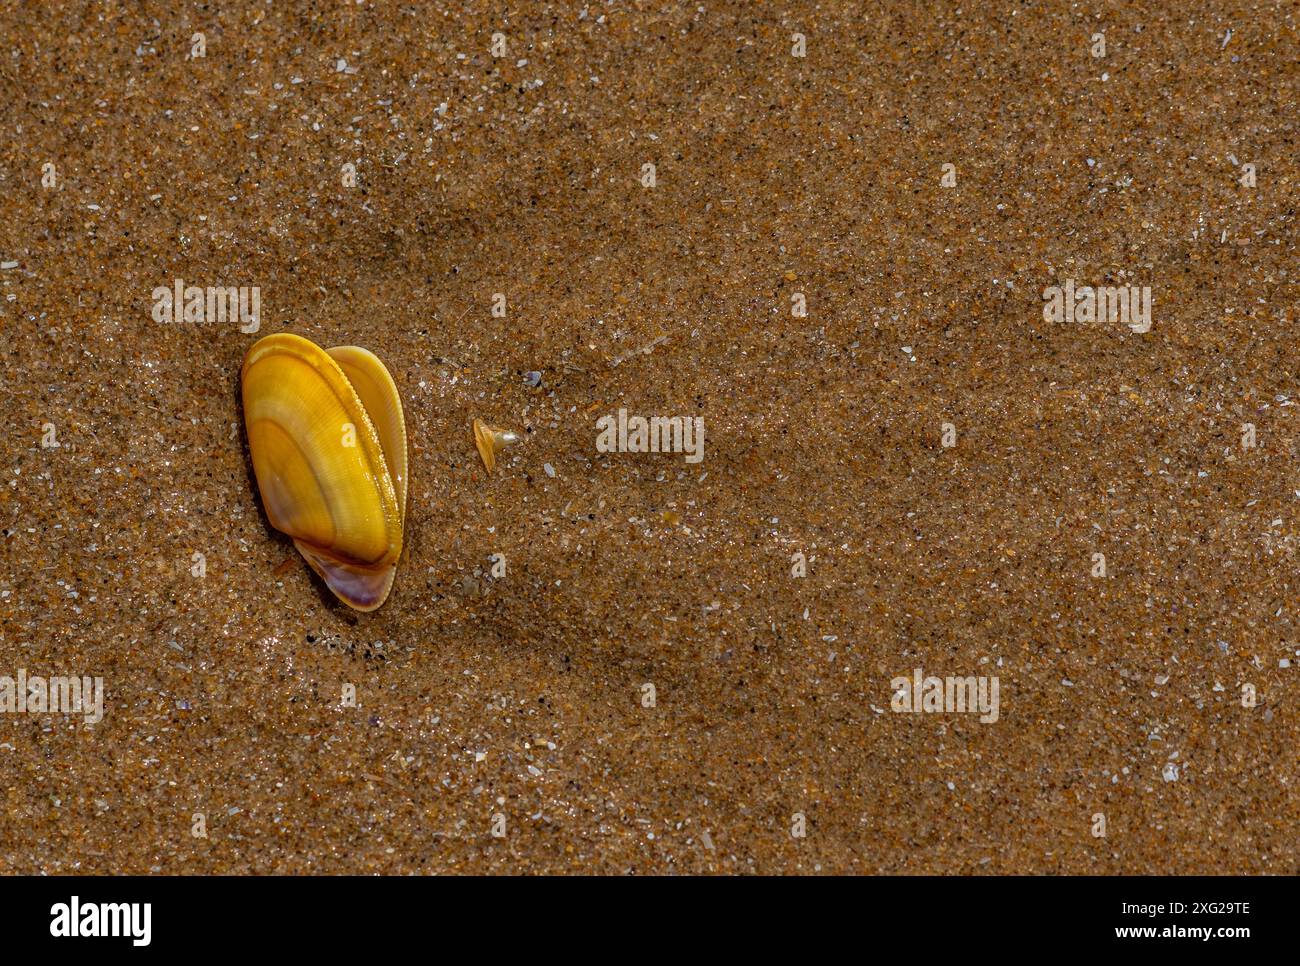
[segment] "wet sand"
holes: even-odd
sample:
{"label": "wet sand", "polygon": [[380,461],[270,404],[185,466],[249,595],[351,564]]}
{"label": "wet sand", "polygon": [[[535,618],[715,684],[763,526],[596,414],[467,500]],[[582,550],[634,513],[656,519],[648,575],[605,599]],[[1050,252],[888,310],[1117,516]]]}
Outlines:
{"label": "wet sand", "polygon": [[[0,412],[0,673],[102,675],[104,719],[91,727],[78,715],[0,713],[0,870],[17,873],[1297,873],[1298,421],[1296,411],[1298,13],[1293,4],[1191,0],[1170,13],[1140,4],[880,4],[612,3],[436,6],[356,4],[7,4],[0,12]],[[250,470],[239,402],[239,366],[252,341],[274,330],[373,349],[395,375],[413,443],[407,547],[389,602],[368,616],[340,605],[265,519]],[[618,411],[704,418],[705,458],[597,451],[596,419]],[[1044,319],[1042,290],[1064,283],[1151,286],[1152,329]],[[260,288],[260,331],[227,322],[156,323],[152,291],[175,282]],[[892,712],[892,679],[924,675],[999,677],[1000,715]],[[476,416],[522,434],[489,477],[473,446]]]}

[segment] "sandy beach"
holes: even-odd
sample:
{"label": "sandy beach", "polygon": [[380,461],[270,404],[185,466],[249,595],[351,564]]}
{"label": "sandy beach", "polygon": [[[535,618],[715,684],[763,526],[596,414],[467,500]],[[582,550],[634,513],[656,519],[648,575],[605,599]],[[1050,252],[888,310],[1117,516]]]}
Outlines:
{"label": "sandy beach", "polygon": [[[1300,68],[1295,4],[1193,0],[1178,4],[820,3],[249,3],[0,3],[0,423],[0,677],[13,678],[15,704],[0,710],[0,871],[11,873],[1297,874],[1297,841],[1300,492],[1296,343]],[[369,615],[342,605],[268,521],[252,471],[240,399],[240,366],[251,345],[274,331],[373,350],[393,373],[411,444],[405,546],[390,598]],[[702,425],[699,455],[598,446],[598,421],[620,414]],[[102,680],[102,717],[17,708],[18,673]],[[159,318],[157,294],[242,287],[248,316]],[[475,418],[520,434],[489,475],[474,445]],[[982,707],[953,708],[947,679],[971,680]],[[1095,312],[1098,289],[1122,300]]]}

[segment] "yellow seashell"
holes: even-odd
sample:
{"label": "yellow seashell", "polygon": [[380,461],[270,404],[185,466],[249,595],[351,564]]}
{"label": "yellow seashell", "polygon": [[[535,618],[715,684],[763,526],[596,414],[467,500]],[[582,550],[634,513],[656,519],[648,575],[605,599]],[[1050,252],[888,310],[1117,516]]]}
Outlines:
{"label": "yellow seashell", "polygon": [[492,473],[495,467],[497,455],[508,445],[515,443],[520,439],[516,433],[493,427],[476,418],[473,423],[476,446],[488,472]]}
{"label": "yellow seashell", "polygon": [[278,332],[260,340],[247,352],[241,373],[244,414],[252,462],[263,504],[272,526],[291,537],[301,554],[341,601],[362,612],[377,609],[389,595],[402,547],[407,488],[407,442],[402,406],[395,383],[381,361],[368,350],[348,345],[325,350],[300,336]]}

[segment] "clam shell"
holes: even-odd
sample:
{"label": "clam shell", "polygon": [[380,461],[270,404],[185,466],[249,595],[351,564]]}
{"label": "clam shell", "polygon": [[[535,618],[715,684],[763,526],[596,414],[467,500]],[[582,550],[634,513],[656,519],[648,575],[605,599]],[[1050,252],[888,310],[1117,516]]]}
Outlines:
{"label": "clam shell", "polygon": [[508,445],[517,442],[519,438],[517,434],[488,425],[480,419],[474,418],[473,427],[476,447],[489,474],[495,469],[497,455]]}
{"label": "clam shell", "polygon": [[294,334],[278,333],[259,340],[248,352],[241,372],[244,415],[254,471],[268,519],[275,528],[291,537],[301,554],[340,599],[359,611],[378,608],[388,596],[402,548],[408,472],[406,431],[400,398],[390,374],[377,357],[360,347],[344,346],[325,350]]}

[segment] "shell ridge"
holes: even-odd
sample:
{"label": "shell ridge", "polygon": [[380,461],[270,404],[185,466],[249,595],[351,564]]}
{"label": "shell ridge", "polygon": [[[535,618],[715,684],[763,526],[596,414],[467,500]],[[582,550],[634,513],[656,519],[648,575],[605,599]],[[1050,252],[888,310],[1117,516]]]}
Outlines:
{"label": "shell ridge", "polygon": [[[390,525],[397,521],[399,532],[403,521],[390,515],[390,511],[396,503],[396,494],[379,439],[378,432],[355,388],[340,365],[326,352],[312,353],[310,359],[298,353],[279,350],[289,360],[306,366],[324,377],[324,360],[328,360],[333,372],[348,389],[350,396],[345,398],[338,395],[335,384],[327,377],[323,380],[339,401],[346,415],[354,421],[359,416],[362,424],[357,427],[359,441],[363,441],[362,452],[369,466],[368,478],[390,499],[384,500],[381,495],[381,505],[386,520]],[[392,541],[389,547],[382,560],[392,553]],[[319,357],[321,364],[316,364]],[[308,342],[314,348],[319,348]]]}

